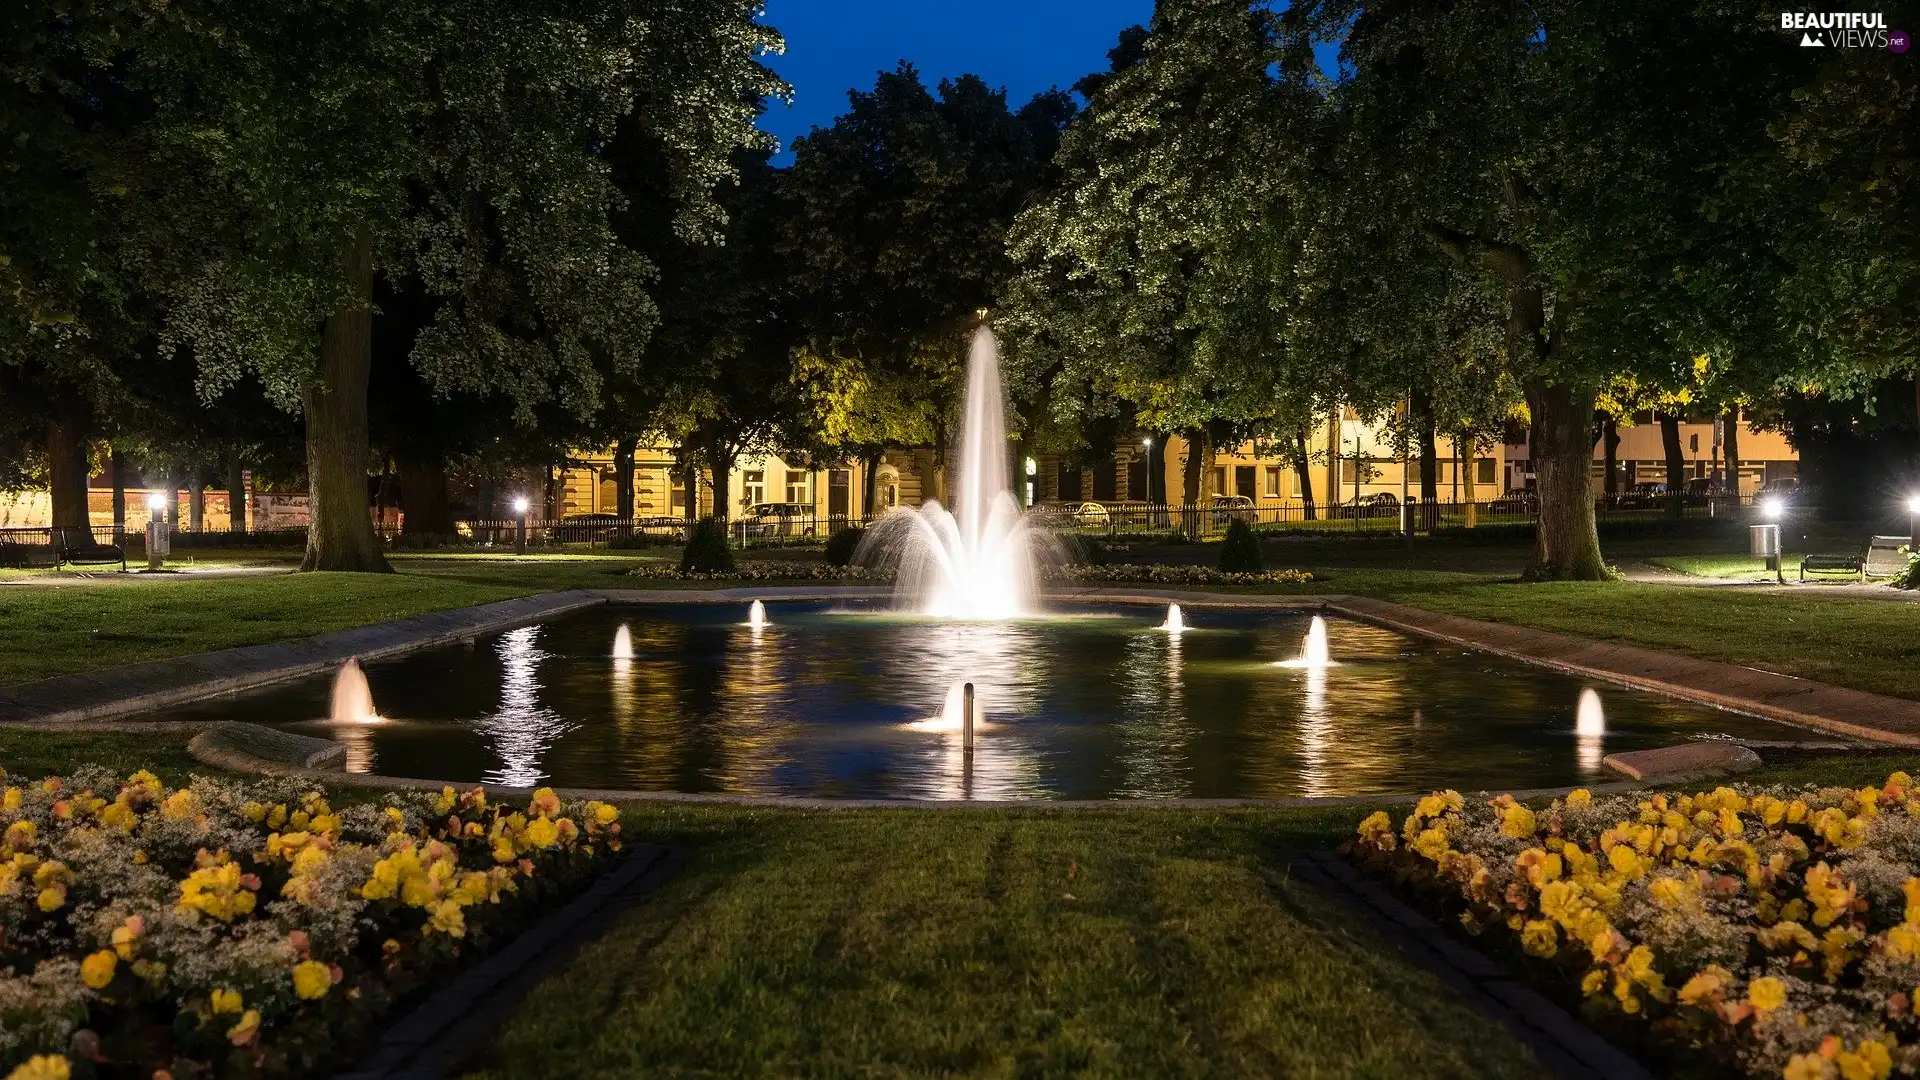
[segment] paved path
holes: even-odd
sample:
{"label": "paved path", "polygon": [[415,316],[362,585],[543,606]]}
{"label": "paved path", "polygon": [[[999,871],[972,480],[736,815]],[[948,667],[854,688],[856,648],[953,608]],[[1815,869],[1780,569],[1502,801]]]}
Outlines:
{"label": "paved path", "polygon": [[1920,746],[1920,702],[1843,688],[1766,671],[1636,647],[1442,614],[1368,598],[1342,597],[1328,600],[1329,609],[1393,628],[1564,670],[1765,718],[1882,742]]}

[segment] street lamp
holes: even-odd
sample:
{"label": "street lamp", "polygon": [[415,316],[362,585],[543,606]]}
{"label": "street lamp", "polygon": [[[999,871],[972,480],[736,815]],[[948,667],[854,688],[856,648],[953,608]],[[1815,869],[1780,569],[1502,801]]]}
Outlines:
{"label": "street lamp", "polygon": [[1907,499],[1907,508],[1910,517],[1909,530],[1909,549],[1920,551],[1920,494],[1914,494]]}
{"label": "street lamp", "polygon": [[1778,581],[1784,582],[1781,561],[1782,555],[1781,527],[1780,522],[1785,510],[1785,501],[1778,497],[1768,497],[1761,502],[1760,507],[1765,524],[1753,526],[1752,553],[1766,558],[1766,568],[1774,572]]}
{"label": "street lamp", "polygon": [[527,515],[531,504],[526,496],[518,496],[513,501],[512,505],[517,518],[516,529],[516,555],[526,555],[527,522]]}
{"label": "street lamp", "polygon": [[165,559],[170,553],[170,532],[164,514],[169,500],[169,496],[156,491],[149,494],[147,504],[150,512],[147,530],[146,546],[149,571],[159,571],[163,568]]}

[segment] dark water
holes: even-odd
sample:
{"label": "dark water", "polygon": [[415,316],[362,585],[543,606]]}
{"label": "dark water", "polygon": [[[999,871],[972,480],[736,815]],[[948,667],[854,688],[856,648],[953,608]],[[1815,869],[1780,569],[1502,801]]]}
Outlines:
{"label": "dark water", "polygon": [[[1600,780],[1602,755],[1713,734],[1789,739],[1804,732],[1601,684],[1607,734],[1583,739],[1574,733],[1581,679],[1352,622],[1329,621],[1333,668],[1318,672],[1274,666],[1299,654],[1309,615],[1188,610],[1185,636],[1160,633],[1161,609],[1108,608],[1008,624],[956,624],[815,604],[774,604],[768,629],[749,630],[744,606],[606,607],[453,647],[367,665],[374,700],[385,724],[324,725],[330,684],[319,679],[200,705],[174,714],[283,724],[349,742],[352,769],[449,780],[707,792],[928,799],[1240,797],[1536,787]],[[973,680],[989,716],[968,769],[957,730],[928,729],[954,682]],[[612,640],[622,622],[630,627],[636,659],[613,661]]]}

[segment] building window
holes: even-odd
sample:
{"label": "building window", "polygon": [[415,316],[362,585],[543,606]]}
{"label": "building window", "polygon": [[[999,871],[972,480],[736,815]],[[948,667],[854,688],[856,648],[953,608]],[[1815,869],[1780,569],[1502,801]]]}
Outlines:
{"label": "building window", "polygon": [[1211,482],[1212,486],[1211,494],[1218,496],[1226,494],[1226,488],[1227,482],[1226,478],[1227,472],[1225,467],[1217,467],[1212,470]]}
{"label": "building window", "polygon": [[789,470],[785,472],[786,482],[786,502],[797,504],[811,502],[808,491],[808,473],[800,470]]}
{"label": "building window", "polygon": [[1235,466],[1235,495],[1251,500],[1256,497],[1256,467],[1248,465]]}
{"label": "building window", "polygon": [[1495,459],[1487,458],[1476,459],[1476,473],[1475,482],[1481,484],[1491,484],[1495,483],[1496,467]]}
{"label": "building window", "polygon": [[765,503],[766,499],[764,470],[749,470],[744,473],[743,486],[743,503],[749,507]]}
{"label": "building window", "polygon": [[1265,470],[1265,498],[1276,499],[1282,497],[1282,468],[1275,466],[1268,466]]}

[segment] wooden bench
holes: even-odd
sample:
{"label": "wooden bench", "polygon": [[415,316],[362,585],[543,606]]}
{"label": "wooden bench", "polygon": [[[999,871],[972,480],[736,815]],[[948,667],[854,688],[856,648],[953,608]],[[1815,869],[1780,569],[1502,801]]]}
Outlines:
{"label": "wooden bench", "polygon": [[1856,554],[1815,554],[1804,557],[1800,565],[1800,580],[1804,582],[1809,573],[1845,573],[1857,576],[1861,581],[1865,580],[1866,559],[1864,555]]}
{"label": "wooden bench", "polygon": [[86,527],[54,527],[51,531],[58,563],[81,565],[101,565],[118,563],[123,572],[126,568],[126,557],[123,548],[117,545],[100,543],[95,538],[91,529]]}

